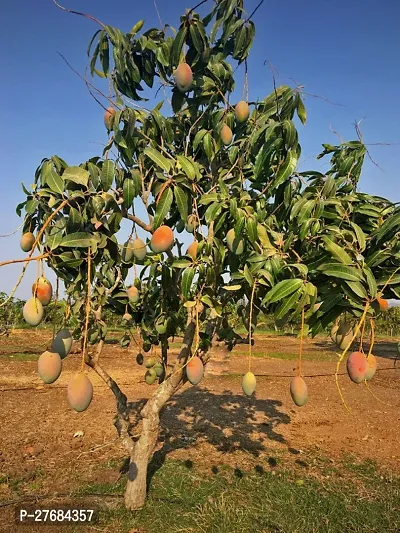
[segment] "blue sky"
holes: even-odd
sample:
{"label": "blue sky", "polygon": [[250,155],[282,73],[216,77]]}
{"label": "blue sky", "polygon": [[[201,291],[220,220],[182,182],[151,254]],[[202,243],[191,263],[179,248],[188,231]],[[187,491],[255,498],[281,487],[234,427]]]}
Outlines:
{"label": "blue sky", "polygon": [[[365,143],[400,143],[400,108],[398,101],[400,90],[400,75],[398,62],[400,5],[399,0],[330,1],[266,0],[255,16],[256,36],[249,64],[250,99],[261,98],[272,91],[271,71],[263,63],[268,59],[277,70],[277,84],[303,84],[305,92],[322,97],[305,96],[308,115],[306,127],[299,126],[303,154],[299,166],[300,170],[328,168],[315,160],[323,142],[335,143],[340,142],[330,128],[336,131],[346,140],[356,139],[353,121],[363,119],[361,125]],[[103,124],[103,111],[88,93],[85,85],[66,65],[56,51],[60,51],[79,72],[84,73],[87,63],[86,47],[97,26],[93,21],[61,11],[49,0],[20,0],[3,3],[1,8],[2,30],[0,37],[3,76],[0,92],[2,107],[1,145],[3,155],[0,175],[1,221],[1,235],[16,230],[21,221],[15,213],[15,206],[25,198],[19,183],[32,184],[34,172],[43,157],[58,154],[70,164],[78,164],[101,152],[107,136]],[[127,31],[140,19],[145,19],[146,27],[160,26],[153,1],[139,2],[120,0],[113,4],[108,1],[69,0],[66,7],[91,14],[106,23]],[[366,160],[360,186],[363,191],[387,197],[393,201],[400,201],[400,190],[398,172],[400,165],[400,144],[388,146],[369,146],[370,153],[382,170]],[[158,8],[163,22],[178,27],[180,14],[195,4],[184,0],[158,0]],[[0,239],[0,261],[23,257],[19,247],[20,231],[15,236]],[[0,268],[0,291],[9,292],[19,276],[20,268],[13,265]],[[16,294],[20,298],[27,298],[36,275],[36,266],[32,264]],[[258,4],[258,0],[245,0],[245,7],[249,13]],[[232,99],[242,94],[239,82],[239,89]],[[47,269],[50,280],[54,279]]]}

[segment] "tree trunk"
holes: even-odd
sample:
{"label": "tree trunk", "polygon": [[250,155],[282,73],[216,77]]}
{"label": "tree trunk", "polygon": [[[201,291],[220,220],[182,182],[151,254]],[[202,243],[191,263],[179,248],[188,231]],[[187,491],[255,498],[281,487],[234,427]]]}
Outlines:
{"label": "tree trunk", "polygon": [[130,458],[127,486],[125,492],[125,505],[128,510],[137,510],[142,508],[145,502],[147,491],[147,478],[148,464],[158,439],[159,429],[159,417],[156,413],[152,412],[148,418],[143,418],[142,435],[136,443],[133,453]]}
{"label": "tree trunk", "polygon": [[145,502],[147,491],[147,478],[148,464],[157,442],[160,425],[160,412],[167,402],[179,389],[185,381],[183,367],[190,353],[195,331],[195,323],[193,314],[189,312],[186,330],[184,336],[180,353],[178,356],[172,375],[160,384],[146,403],[141,412],[141,418],[142,422],[141,433],[139,438],[132,447],[132,442],[129,442],[127,447],[130,452],[130,462],[128,474],[128,480],[125,493],[125,505],[128,510],[137,510],[143,507]]}

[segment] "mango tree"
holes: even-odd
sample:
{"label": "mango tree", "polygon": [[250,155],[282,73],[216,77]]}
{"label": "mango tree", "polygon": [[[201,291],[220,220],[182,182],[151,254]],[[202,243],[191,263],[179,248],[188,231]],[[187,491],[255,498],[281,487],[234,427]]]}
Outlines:
{"label": "mango tree", "polygon": [[[24,229],[24,250],[29,251],[28,260],[44,261],[64,283],[69,304],[68,313],[78,324],[72,335],[81,341],[83,362],[102,378],[116,397],[115,425],[130,458],[125,504],[128,509],[139,509],[145,502],[147,466],[158,439],[161,409],[186,382],[199,383],[217,337],[232,347],[238,342],[251,343],[259,312],[273,313],[279,326],[302,315],[304,334],[317,335],[343,314],[361,323],[379,311],[379,298],[400,297],[400,209],[387,199],[359,192],[358,184],[367,149],[360,140],[324,146],[320,157],[331,156],[328,172],[296,172],[301,149],[295,121],[306,122],[306,111],[299,88],[275,87],[270,94],[255,101],[231,102],[237,67],[245,69],[255,33],[255,24],[244,10],[243,0],[216,0],[204,19],[192,8],[182,16],[176,32],[170,27],[145,29],[141,20],[127,33],[101,23],[89,46],[91,75],[109,79],[114,95],[103,101],[108,140],[102,155],[72,167],[58,155],[44,158],[36,170],[32,189],[23,188],[27,199],[16,208],[19,215],[24,209]],[[102,349],[107,336],[106,309],[124,318],[126,329],[120,344],[128,347],[135,329],[141,336],[139,364],[156,345],[161,355],[146,365],[150,396],[136,421],[126,395],[101,364]],[[78,410],[88,407],[93,390],[83,368],[71,381],[68,393],[71,405]],[[227,319],[234,303],[239,303],[237,311],[249,334],[241,339]],[[172,360],[168,340],[182,330],[183,337],[178,356]],[[133,223],[131,236],[125,243],[117,240],[123,218]],[[157,104],[151,109],[146,108],[144,89],[155,89]],[[192,233],[193,243],[187,251],[179,238],[182,232]],[[250,395],[255,387],[255,377],[250,373],[243,388]],[[34,292],[31,313],[39,306]],[[36,247],[41,255],[32,256]]]}

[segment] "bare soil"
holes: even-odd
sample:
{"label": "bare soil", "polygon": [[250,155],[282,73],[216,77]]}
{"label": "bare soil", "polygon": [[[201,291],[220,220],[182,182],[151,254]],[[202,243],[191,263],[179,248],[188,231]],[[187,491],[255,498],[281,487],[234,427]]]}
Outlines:
{"label": "bare soil", "polygon": [[[301,408],[294,406],[289,393],[290,377],[296,374],[298,343],[296,337],[257,335],[254,352],[265,352],[266,357],[252,357],[251,369],[257,376],[257,391],[253,398],[244,397],[241,388],[241,380],[249,365],[246,347],[237,346],[228,358],[219,356],[225,374],[217,369],[208,372],[199,386],[186,386],[169,403],[163,414],[162,426],[156,458],[159,465],[168,456],[191,461],[202,469],[224,464],[235,465],[245,469],[263,461],[273,467],[275,459],[285,453],[295,461],[311,452],[334,459],[350,454],[360,459],[372,459],[382,468],[400,473],[400,364],[394,365],[398,339],[378,340],[374,349],[378,362],[378,370],[368,389],[364,384],[356,385],[349,380],[343,363],[339,381],[349,412],[344,407],[337,390],[334,375],[336,364],[335,350],[330,340],[321,337],[304,341],[304,350],[316,359],[303,362],[303,373],[308,384],[309,398],[307,405]],[[72,411],[67,402],[66,388],[70,378],[80,367],[80,355],[76,353],[63,360],[63,373],[54,385],[44,385],[38,376],[36,360],[24,360],[24,354],[41,354],[51,338],[50,331],[23,330],[12,332],[9,337],[0,337],[0,531],[27,531],[26,527],[12,525],[12,507],[5,504],[23,497],[62,494],[66,503],[68,493],[83,486],[118,482],[125,452],[119,442],[113,422],[116,401],[112,393],[93,371],[88,372],[94,386],[94,398],[88,410],[79,414]],[[123,390],[130,400],[140,407],[156,385],[148,386],[144,381],[145,368],[135,363],[137,348],[122,349],[116,341],[105,346],[101,361],[102,365]],[[292,360],[269,358],[268,353],[294,354]],[[332,352],[332,360],[326,361],[326,352]],[[324,361],[317,359],[320,353],[325,353]]]}

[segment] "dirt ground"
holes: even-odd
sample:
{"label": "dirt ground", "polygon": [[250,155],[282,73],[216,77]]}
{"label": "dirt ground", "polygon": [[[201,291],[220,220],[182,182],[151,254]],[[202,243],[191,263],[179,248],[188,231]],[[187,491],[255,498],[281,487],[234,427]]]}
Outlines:
{"label": "dirt ground", "polygon": [[[244,465],[253,461],[268,460],[285,451],[297,459],[311,450],[334,459],[350,453],[361,459],[374,459],[380,467],[400,473],[400,362],[394,367],[398,339],[378,340],[374,352],[378,360],[378,371],[368,389],[365,385],[355,385],[348,378],[343,364],[339,381],[350,413],[343,407],[335,383],[335,350],[330,341],[321,337],[304,341],[304,352],[315,356],[315,360],[303,361],[303,372],[308,385],[309,399],[306,406],[299,408],[292,403],[289,392],[290,376],[295,374],[296,360],[269,358],[268,353],[297,354],[298,338],[257,335],[254,351],[267,353],[266,357],[253,357],[251,364],[252,371],[257,375],[257,390],[254,398],[246,398],[241,391],[241,377],[248,369],[247,348],[236,347],[227,361],[228,375],[214,375],[208,372],[199,386],[186,386],[168,405],[163,415],[159,446],[159,458],[172,457],[190,460],[206,469],[219,464]],[[125,453],[117,438],[113,422],[115,403],[112,393],[93,371],[88,371],[94,387],[94,398],[88,410],[79,414],[72,411],[67,402],[66,387],[70,377],[80,366],[80,356],[74,353],[64,360],[61,377],[53,385],[44,385],[38,376],[36,360],[23,360],[23,354],[42,353],[52,333],[43,331],[20,330],[0,339],[0,518],[0,531],[17,531],[16,526],[10,525],[10,506],[3,505],[26,495],[65,494],[85,485],[118,481],[121,476],[120,469]],[[118,344],[107,344],[101,360],[102,365],[128,396],[129,401],[143,403],[155,386],[148,386],[144,381],[144,367],[137,366],[135,346],[123,351]],[[332,361],[318,361],[318,353],[332,352]]]}

